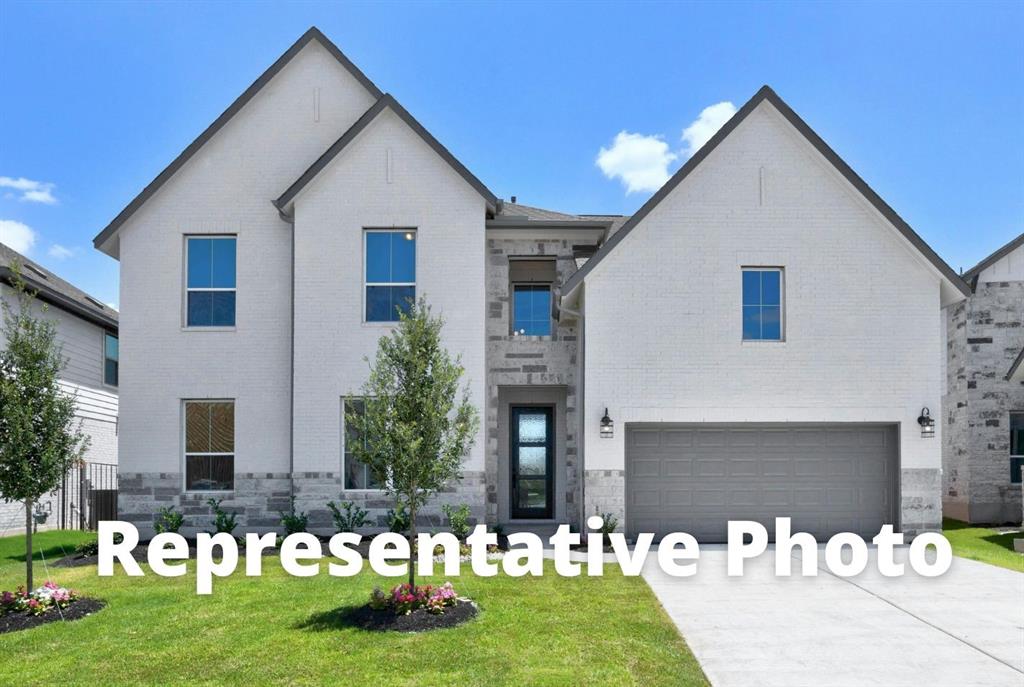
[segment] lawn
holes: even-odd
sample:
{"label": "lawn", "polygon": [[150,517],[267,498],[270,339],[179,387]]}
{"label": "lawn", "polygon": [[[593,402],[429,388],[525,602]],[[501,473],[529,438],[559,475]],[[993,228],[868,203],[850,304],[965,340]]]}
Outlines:
{"label": "lawn", "polygon": [[1002,534],[989,528],[975,527],[960,521],[949,519],[943,519],[943,533],[952,545],[953,553],[958,556],[1006,568],[1024,573],[1024,555],[1013,550],[1013,539],[1024,537],[1022,532]]}
{"label": "lawn", "polygon": [[[481,607],[481,615],[463,626],[419,634],[377,633],[339,626],[331,610],[363,604],[375,584],[386,588],[400,581],[365,572],[354,578],[290,577],[272,557],[264,559],[263,578],[246,578],[243,572],[214,582],[213,596],[196,597],[194,576],[159,578],[143,566],[147,576],[98,578],[95,567],[50,569],[52,579],[109,603],[100,613],[82,620],[0,635],[0,684],[193,684],[510,685],[707,685],[701,669],[643,579],[623,577],[616,566],[607,567],[603,578],[561,578],[550,569],[542,578],[474,577],[465,563],[463,575],[452,580],[460,594],[472,597]],[[24,538],[0,538],[0,591],[24,583]],[[83,538],[80,532],[47,532],[37,536],[48,561]],[[41,561],[34,563],[38,584],[47,578]]]}

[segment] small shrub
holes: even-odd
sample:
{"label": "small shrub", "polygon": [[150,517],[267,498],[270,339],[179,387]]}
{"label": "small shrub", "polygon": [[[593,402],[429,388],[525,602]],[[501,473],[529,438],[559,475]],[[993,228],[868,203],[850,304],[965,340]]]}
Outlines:
{"label": "small shrub", "polygon": [[236,514],[224,511],[220,506],[222,499],[218,500],[211,498],[207,502],[214,514],[214,530],[213,534],[220,533],[225,533],[232,534],[237,525],[236,520]]}
{"label": "small shrub", "polygon": [[[93,538],[80,543],[75,546],[74,552],[77,557],[88,557],[98,555],[98,539]],[[113,538],[113,544],[119,544],[123,542],[123,535],[119,534],[115,534]]]}
{"label": "small shrub", "polygon": [[80,598],[76,590],[61,587],[51,581],[47,581],[44,585],[31,592],[26,592],[24,587],[19,587],[15,592],[5,591],[0,594],[0,616],[17,612],[26,612],[32,615],[41,615],[51,609],[58,608],[63,609]]}
{"label": "small shrub", "polygon": [[599,507],[595,509],[595,513],[602,518],[603,523],[599,531],[600,531],[602,535],[606,536],[615,531],[618,526],[618,519],[613,513],[609,512],[601,513]]}
{"label": "small shrub", "polygon": [[370,596],[369,605],[376,610],[391,610],[397,615],[408,615],[414,611],[422,608],[433,614],[443,614],[446,608],[455,606],[457,602],[457,594],[449,581],[437,587],[430,585],[414,586],[407,583],[396,586],[387,595],[379,588],[374,589]]}
{"label": "small shrub", "polygon": [[327,507],[331,510],[332,516],[337,532],[341,533],[346,532],[355,532],[355,530],[367,524],[367,519],[368,511],[358,507],[355,503],[348,501],[342,502],[340,510],[336,503],[332,501],[327,503]]}
{"label": "small shrub", "polygon": [[176,510],[172,507],[164,507],[159,510],[155,521],[154,528],[157,533],[177,533],[184,522],[184,515]]}
{"label": "small shrub", "polygon": [[296,533],[306,532],[308,524],[308,515],[304,512],[296,512],[295,507],[295,499],[291,498],[291,511],[288,513],[280,512],[282,525],[286,531],[286,536]]}
{"label": "small shrub", "polygon": [[463,540],[469,535],[471,528],[469,523],[470,513],[469,505],[463,504],[457,508],[453,508],[447,504],[443,504],[441,509],[449,521],[449,529],[458,539]]}
{"label": "small shrub", "polygon": [[404,504],[399,502],[394,509],[388,511],[387,516],[387,524],[390,531],[404,534],[410,530],[411,523],[408,510]]}
{"label": "small shrub", "polygon": [[504,535],[504,526],[499,523],[491,526],[491,531],[497,535],[499,539]]}

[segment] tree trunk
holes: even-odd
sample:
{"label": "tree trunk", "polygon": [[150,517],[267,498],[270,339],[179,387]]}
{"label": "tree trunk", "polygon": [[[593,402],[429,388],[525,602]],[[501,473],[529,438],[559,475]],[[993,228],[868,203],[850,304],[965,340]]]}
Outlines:
{"label": "tree trunk", "polygon": [[409,512],[410,522],[409,536],[410,540],[409,580],[409,586],[414,587],[415,574],[414,573],[414,562],[416,555],[414,546],[416,538],[416,510],[415,505],[410,504]]}
{"label": "tree trunk", "polygon": [[32,513],[32,499],[26,499],[25,503],[26,519],[26,564],[27,592],[33,591],[33,558],[32,535],[33,520]]}

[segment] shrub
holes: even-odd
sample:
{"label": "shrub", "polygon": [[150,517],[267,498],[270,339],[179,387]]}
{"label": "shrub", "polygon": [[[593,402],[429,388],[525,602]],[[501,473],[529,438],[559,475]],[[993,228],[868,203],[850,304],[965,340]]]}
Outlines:
{"label": "shrub", "polygon": [[214,514],[214,526],[215,530],[213,534],[225,532],[224,533],[232,534],[237,525],[236,520],[236,514],[224,511],[220,506],[223,500],[216,500],[212,498],[207,501]]}
{"label": "shrub", "polygon": [[32,615],[41,615],[51,609],[56,608],[63,609],[80,598],[77,591],[59,586],[51,581],[47,581],[44,585],[29,593],[26,592],[24,587],[19,587],[15,592],[5,591],[0,594],[0,616],[16,612],[26,612]]}
{"label": "shrub", "polygon": [[369,603],[370,607],[376,610],[391,610],[397,615],[407,615],[421,608],[432,614],[443,614],[446,608],[455,606],[457,602],[457,594],[449,581],[437,587],[431,585],[415,586],[406,583],[393,587],[389,594],[385,594],[381,589],[375,588],[371,594]]}
{"label": "shrub", "polygon": [[[74,549],[74,553],[79,557],[86,557],[98,555],[98,539],[93,538],[77,544]],[[112,541],[116,544],[119,544],[123,542],[123,535],[119,534],[115,534]]]}
{"label": "shrub", "polygon": [[504,535],[504,526],[499,523],[495,524],[491,527],[491,531],[497,535],[499,539]]}
{"label": "shrub", "polygon": [[173,506],[161,508],[158,512],[156,522],[155,520],[154,528],[157,533],[177,533],[185,520],[183,514],[175,510]]}
{"label": "shrub", "polygon": [[308,524],[308,515],[304,512],[297,513],[295,509],[295,499],[291,498],[291,511],[288,513],[280,512],[282,525],[286,531],[286,536],[296,533],[305,532]]}
{"label": "shrub", "polygon": [[357,506],[353,502],[347,501],[342,502],[340,510],[336,503],[332,501],[327,503],[327,507],[331,510],[332,516],[337,532],[353,532],[358,528],[367,524],[367,519],[368,511]]}
{"label": "shrub", "polygon": [[391,532],[404,533],[410,529],[411,523],[408,510],[404,504],[399,502],[395,509],[387,511],[387,524]]}
{"label": "shrub", "polygon": [[613,513],[609,512],[604,513],[600,512],[599,507],[594,510],[598,516],[602,518],[603,523],[599,531],[600,531],[602,535],[606,536],[615,531],[618,526],[618,519]]}
{"label": "shrub", "polygon": [[458,539],[463,540],[469,535],[471,528],[469,523],[470,509],[467,504],[462,504],[457,508],[453,508],[447,504],[443,504],[441,509],[449,521],[449,529]]}

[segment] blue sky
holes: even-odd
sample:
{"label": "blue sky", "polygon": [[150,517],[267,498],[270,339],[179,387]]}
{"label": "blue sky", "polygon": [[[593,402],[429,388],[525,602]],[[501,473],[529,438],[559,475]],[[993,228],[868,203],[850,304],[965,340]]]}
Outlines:
{"label": "blue sky", "polygon": [[367,4],[287,3],[31,3],[3,0],[0,10],[0,228],[9,237],[34,236],[29,255],[105,301],[117,303],[117,263],[92,249],[91,239],[310,25],[317,25],[384,90],[392,93],[498,195],[569,212],[630,213],[640,206],[663,175],[674,171],[721,119],[767,82],[955,268],[967,268],[1024,229],[1024,3],[664,3]]}

